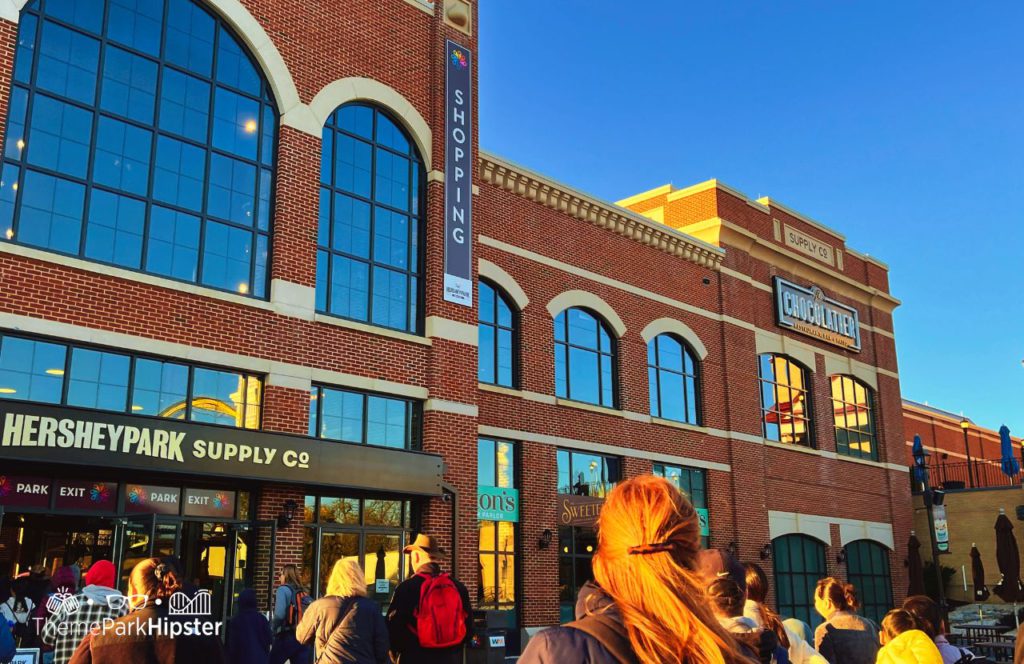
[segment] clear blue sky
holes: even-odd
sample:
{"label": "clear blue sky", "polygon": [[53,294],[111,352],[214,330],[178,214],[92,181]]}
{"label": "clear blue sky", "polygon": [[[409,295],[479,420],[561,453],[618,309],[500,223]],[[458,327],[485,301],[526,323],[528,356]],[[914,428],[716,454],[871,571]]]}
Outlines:
{"label": "clear blue sky", "polygon": [[753,197],[769,196],[845,234],[849,246],[889,263],[892,292],[903,301],[895,320],[903,396],[965,414],[985,426],[1009,425],[1016,435],[1024,435],[1024,173],[1024,2],[697,2],[658,0],[638,4],[597,0],[487,0],[480,3],[480,137],[481,147],[611,202],[670,181],[682,187],[715,177]]}

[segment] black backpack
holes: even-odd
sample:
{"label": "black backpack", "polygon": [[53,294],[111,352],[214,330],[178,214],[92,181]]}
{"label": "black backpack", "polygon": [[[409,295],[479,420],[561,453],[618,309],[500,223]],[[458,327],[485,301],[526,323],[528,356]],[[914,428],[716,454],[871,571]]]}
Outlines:
{"label": "black backpack", "polygon": [[619,622],[605,615],[599,614],[585,615],[582,619],[567,624],[566,627],[578,630],[597,640],[620,664],[639,664],[639,661],[633,651],[625,626]]}

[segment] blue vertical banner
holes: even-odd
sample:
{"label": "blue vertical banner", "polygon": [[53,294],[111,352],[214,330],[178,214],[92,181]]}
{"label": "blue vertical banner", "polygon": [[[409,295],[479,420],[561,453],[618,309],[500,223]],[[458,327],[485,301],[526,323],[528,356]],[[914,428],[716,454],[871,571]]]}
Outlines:
{"label": "blue vertical banner", "polygon": [[445,152],[445,241],[444,264],[444,300],[469,307],[473,306],[472,255],[472,152],[473,130],[472,101],[472,55],[470,50],[448,39],[446,45],[446,129]]}

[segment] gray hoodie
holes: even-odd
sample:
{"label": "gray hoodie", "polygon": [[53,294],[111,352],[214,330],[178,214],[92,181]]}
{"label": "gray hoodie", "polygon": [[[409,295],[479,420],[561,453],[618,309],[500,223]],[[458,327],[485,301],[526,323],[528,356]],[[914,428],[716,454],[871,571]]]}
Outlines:
{"label": "gray hoodie", "polygon": [[88,585],[78,593],[65,599],[47,620],[42,630],[42,638],[45,643],[54,647],[54,664],[65,664],[70,658],[82,638],[95,626],[102,625],[105,619],[115,619],[129,612],[127,603],[120,592],[108,587],[96,585]]}

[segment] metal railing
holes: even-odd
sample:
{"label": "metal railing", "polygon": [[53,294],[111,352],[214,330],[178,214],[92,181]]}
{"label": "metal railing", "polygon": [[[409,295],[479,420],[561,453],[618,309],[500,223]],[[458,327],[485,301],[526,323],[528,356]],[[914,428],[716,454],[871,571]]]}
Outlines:
{"label": "metal railing", "polygon": [[[934,488],[944,490],[955,490],[975,488],[991,488],[1020,486],[1024,478],[1024,473],[1020,472],[1012,476],[1008,476],[1003,472],[999,461],[987,460],[973,460],[969,462],[940,463],[928,465],[929,485]],[[920,490],[920,485],[915,483],[914,488],[915,492]]]}

